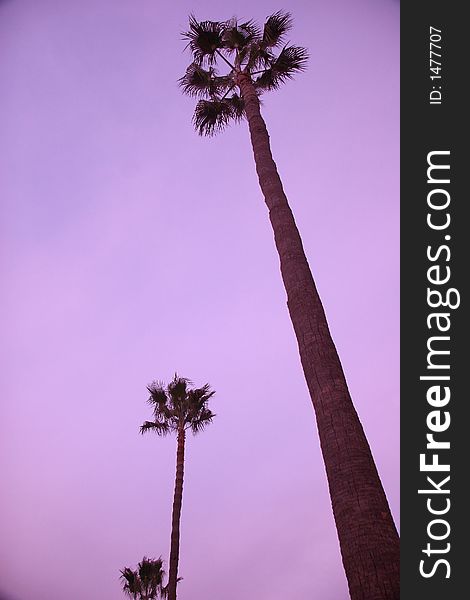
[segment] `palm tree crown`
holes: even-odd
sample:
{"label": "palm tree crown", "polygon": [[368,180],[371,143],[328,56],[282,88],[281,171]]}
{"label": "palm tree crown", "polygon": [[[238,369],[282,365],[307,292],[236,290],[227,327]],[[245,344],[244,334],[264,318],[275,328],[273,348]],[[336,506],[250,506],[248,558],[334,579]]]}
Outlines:
{"label": "palm tree crown", "polygon": [[208,383],[200,388],[189,389],[192,383],[189,379],[183,378],[175,374],[173,380],[165,387],[161,381],[156,381],[146,387],[150,394],[148,401],[153,409],[154,420],[144,422],[140,429],[142,434],[148,431],[153,431],[162,436],[181,430],[191,429],[192,433],[196,434],[204,429],[207,425],[211,423],[215,415],[206,405],[215,392],[211,390]]}
{"label": "palm tree crown", "polygon": [[[193,118],[193,124],[200,135],[212,135],[224,129],[232,120],[239,121],[245,117],[245,101],[235,90],[239,83],[241,75],[249,76],[258,95],[278,88],[296,73],[304,70],[308,59],[307,50],[303,47],[285,44],[285,36],[293,24],[290,13],[280,11],[268,17],[263,29],[251,20],[241,23],[235,18],[223,22],[207,21],[198,22],[193,15],[189,21],[189,30],[183,34],[183,38],[188,41],[187,47],[192,51],[193,59],[179,83],[184,93],[190,96],[199,98]],[[218,62],[223,62],[229,71],[223,75],[219,74],[216,68]]]}
{"label": "palm tree crown", "polygon": [[163,586],[163,582],[165,575],[165,571],[163,568],[163,561],[161,557],[157,559],[151,559],[144,557],[137,567],[135,571],[127,567],[121,570],[121,580],[123,584],[123,591],[129,596],[135,600],[154,600],[165,595],[165,589]]}

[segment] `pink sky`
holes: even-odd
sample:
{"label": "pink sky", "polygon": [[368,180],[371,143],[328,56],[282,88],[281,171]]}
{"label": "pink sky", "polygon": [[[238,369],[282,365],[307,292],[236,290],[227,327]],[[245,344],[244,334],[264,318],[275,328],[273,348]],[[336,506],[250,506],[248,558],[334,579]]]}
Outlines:
{"label": "pink sky", "polygon": [[171,505],[174,481],[175,440],[137,434],[140,423],[150,417],[145,386],[153,379],[169,380],[175,371],[200,385],[208,381],[218,391],[211,406],[218,416],[208,431],[188,442],[182,522],[179,599],[346,600],[348,596],[313,415],[286,306],[270,226],[257,182],[246,122],[211,140],[198,138],[190,125],[194,102],[180,94],[176,81],[190,61],[180,37],[191,11],[200,19],[253,18],[259,21],[283,7],[292,11],[295,21],[291,42],[310,48],[310,69],[280,90],[265,96],[263,109],[275,157],[305,245],[358,411],[366,431],[396,520],[399,507],[398,253],[399,177],[399,4],[393,0],[290,1],[288,5],[243,1],[233,3],[141,0],[4,0],[0,2],[0,174],[2,234],[2,397],[0,439],[2,486],[0,505],[0,595],[13,600],[112,600],[120,599],[119,568],[135,565],[143,555],[168,558]]}

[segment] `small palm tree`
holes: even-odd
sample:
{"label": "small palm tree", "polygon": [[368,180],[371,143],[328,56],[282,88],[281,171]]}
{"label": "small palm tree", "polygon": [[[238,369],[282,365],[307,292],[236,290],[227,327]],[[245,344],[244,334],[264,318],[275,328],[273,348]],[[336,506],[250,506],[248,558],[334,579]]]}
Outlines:
{"label": "small palm tree", "polygon": [[135,571],[127,567],[121,570],[121,579],[123,586],[123,591],[134,600],[154,600],[158,598],[165,598],[165,593],[163,583],[165,572],[163,568],[163,561],[161,557],[157,559],[151,559],[144,557]]}
{"label": "small palm tree", "polygon": [[[290,13],[278,12],[269,17],[262,28],[252,21],[197,21],[193,15],[189,20],[189,30],[183,34],[192,55],[192,62],[179,82],[184,93],[199,99],[194,112],[193,122],[198,134],[211,136],[222,130],[232,121],[247,120],[259,182],[268,209],[280,262],[281,273],[287,295],[287,304],[297,339],[301,361],[315,412],[344,566],[353,600],[395,600],[399,594],[399,540],[386,497],[363,429],[351,399],[340,361],[330,333],[323,307],[304,251],[303,244],[272,156],[268,132],[260,110],[260,95],[276,89],[306,68],[308,53],[305,48],[285,43],[285,37],[292,25]],[[226,72],[218,71],[220,65]]]}
{"label": "small palm tree", "polygon": [[175,374],[174,379],[166,386],[161,382],[154,382],[147,388],[150,394],[148,401],[152,407],[154,420],[144,422],[140,429],[142,434],[148,431],[153,431],[161,436],[173,433],[177,435],[177,448],[176,471],[173,506],[168,585],[167,590],[169,600],[176,600],[178,577],[179,547],[180,539],[180,522],[182,502],[186,430],[191,430],[193,434],[197,434],[210,424],[215,416],[208,407],[208,401],[216,393],[210,389],[209,384],[193,389],[189,388],[191,381]]}

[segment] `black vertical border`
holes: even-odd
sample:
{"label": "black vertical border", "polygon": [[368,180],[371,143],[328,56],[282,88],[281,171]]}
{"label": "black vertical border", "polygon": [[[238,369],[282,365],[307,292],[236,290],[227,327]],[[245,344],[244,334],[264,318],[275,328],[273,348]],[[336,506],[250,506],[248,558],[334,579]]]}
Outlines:
{"label": "black vertical border", "polygon": [[[468,167],[469,105],[464,88],[470,79],[468,64],[470,37],[470,23],[464,17],[465,3],[454,1],[417,0],[401,4],[401,321],[401,599],[406,600],[459,600],[468,595],[467,579],[470,575],[469,531],[467,511],[470,507],[470,492],[466,491],[467,473],[470,477],[470,396],[464,376],[470,371],[469,334],[467,305],[470,270],[470,219],[466,218],[470,204],[469,193],[466,187]],[[454,310],[444,309],[451,313],[450,350],[450,375],[451,400],[445,410],[450,410],[451,427],[437,439],[450,440],[451,450],[440,451],[441,461],[450,460],[450,511],[441,518],[447,519],[451,528],[449,537],[441,542],[429,540],[426,529],[433,517],[426,508],[427,496],[418,494],[418,489],[426,488],[426,473],[420,473],[418,456],[426,450],[426,416],[433,408],[426,402],[426,390],[431,383],[420,381],[419,376],[426,374],[428,337],[432,334],[425,323],[428,314],[434,311],[427,306],[427,268],[432,265],[426,257],[427,246],[437,247],[447,243],[451,251],[450,261],[440,260],[441,266],[449,265],[451,270],[450,287],[458,288],[461,298],[460,307]],[[445,232],[432,231],[427,225],[427,195],[431,188],[427,181],[427,154],[436,150],[450,150],[450,184],[445,188],[451,193],[451,224]],[[429,66],[429,26],[442,30],[442,80],[431,81]],[[440,564],[432,578],[423,578],[419,571],[420,560],[425,559],[428,573],[438,558],[448,559],[450,566],[450,577],[446,579],[447,568]],[[450,552],[428,558],[422,551],[428,543],[441,550],[450,542]],[[442,88],[442,105],[429,105],[429,94],[434,84]],[[436,482],[442,480],[444,473],[435,473]],[[443,239],[445,234],[452,236],[449,241]]]}

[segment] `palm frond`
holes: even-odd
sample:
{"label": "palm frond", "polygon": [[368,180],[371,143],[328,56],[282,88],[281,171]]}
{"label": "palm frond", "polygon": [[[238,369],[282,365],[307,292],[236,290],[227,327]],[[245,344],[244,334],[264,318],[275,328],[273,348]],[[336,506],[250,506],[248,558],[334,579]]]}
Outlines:
{"label": "palm frond", "polygon": [[164,436],[168,434],[172,429],[171,424],[167,421],[160,422],[156,421],[145,421],[140,428],[140,433],[143,434],[149,431],[153,431],[160,436]]}
{"label": "palm frond", "polygon": [[199,414],[196,418],[192,419],[189,425],[194,435],[204,430],[213,420],[216,415],[211,411],[207,408],[203,408]]}
{"label": "palm frond", "polygon": [[232,112],[232,118],[236,121],[242,120],[245,116],[245,105],[244,101],[242,97],[235,93],[229,98],[227,100],[231,106]]}
{"label": "palm frond", "polygon": [[140,578],[139,580],[138,574],[131,569],[127,567],[120,570],[121,576],[120,578],[122,582],[123,586],[123,591],[132,598],[141,591]]}
{"label": "palm frond", "polygon": [[178,82],[184,93],[193,97],[198,97],[213,98],[221,94],[233,84],[233,79],[229,76],[217,76],[214,68],[210,67],[207,71],[195,63],[192,63],[187,69],[185,75],[178,80]]}
{"label": "palm frond", "polygon": [[245,35],[245,39],[251,43],[260,39],[261,37],[261,31],[259,25],[252,20],[249,20],[239,25],[239,29],[243,31]]}
{"label": "palm frond", "polygon": [[268,68],[272,62],[275,58],[275,57],[271,50],[265,47],[262,42],[256,42],[249,47],[249,51],[245,69],[246,68],[246,72],[251,72],[260,69]]}
{"label": "palm frond", "polygon": [[185,415],[185,422],[186,428],[191,428],[193,435],[201,431],[208,425],[211,423],[215,415],[208,409],[207,405],[209,401],[214,395],[215,391],[211,389],[210,384],[206,384],[199,388],[192,389],[188,391],[187,400],[187,411]]}
{"label": "palm frond", "polygon": [[268,18],[264,26],[262,42],[264,46],[268,48],[278,46],[284,41],[285,35],[292,27],[292,18],[289,12],[278,11],[269,17]]}
{"label": "palm frond", "polygon": [[200,388],[193,389],[188,392],[188,396],[190,401],[190,405],[198,408],[198,409],[208,402],[208,400],[215,394],[215,390],[211,390],[210,384],[207,383]]}
{"label": "palm frond", "polygon": [[173,415],[172,411],[169,405],[169,396],[162,381],[155,381],[148,385],[147,390],[149,391],[150,395],[147,401],[153,408],[153,412],[156,422],[162,422],[166,421],[171,422]]}
{"label": "palm frond", "polygon": [[273,90],[277,89],[288,80],[293,78],[294,74],[305,70],[308,59],[308,53],[305,48],[296,46],[285,46],[276,59],[271,63],[270,67],[255,80],[254,84],[257,89],[261,91],[266,90]]}
{"label": "palm frond", "polygon": [[188,386],[193,383],[187,378],[179,377],[176,372],[173,379],[168,385],[167,388],[167,392],[173,406],[177,406],[186,396]]}
{"label": "palm frond", "polygon": [[193,54],[194,62],[200,66],[204,64],[211,65],[215,63],[216,57],[216,50],[220,50],[223,46],[223,38],[224,22],[206,21],[198,22],[193,14],[189,16],[189,30],[183,33],[183,39],[188,40],[188,46]]}
{"label": "palm frond", "polygon": [[150,395],[148,399],[148,403],[152,405],[156,405],[163,404],[167,402],[167,397],[163,382],[158,381],[154,381],[146,387]]}
{"label": "palm frond", "polygon": [[234,18],[224,23],[223,37],[224,47],[230,52],[239,51],[255,41],[260,39],[260,30],[254,21],[249,21],[239,24],[238,24],[237,19]]}
{"label": "palm frond", "polygon": [[233,108],[230,102],[225,99],[223,100],[200,100],[196,106],[193,118],[193,125],[200,135],[212,136],[223,130],[234,116]]}
{"label": "palm frond", "polygon": [[163,566],[163,561],[161,557],[157,559],[150,559],[145,556],[138,565],[138,571],[141,584],[147,593],[147,597],[156,598],[157,592],[161,589],[165,573]]}

